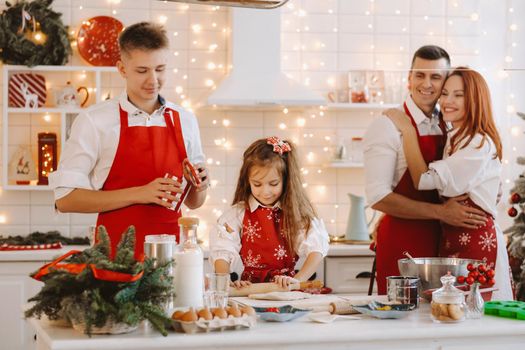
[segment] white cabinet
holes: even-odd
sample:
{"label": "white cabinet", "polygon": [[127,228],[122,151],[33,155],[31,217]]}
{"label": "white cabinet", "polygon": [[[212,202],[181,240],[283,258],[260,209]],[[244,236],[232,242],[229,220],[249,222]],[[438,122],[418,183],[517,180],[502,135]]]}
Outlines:
{"label": "white cabinet", "polygon": [[[35,174],[38,167],[38,132],[51,132],[57,134],[57,165],[61,150],[66,140],[69,129],[75,117],[83,109],[75,107],[56,106],[55,97],[70,81],[74,87],[85,86],[90,95],[86,106],[99,102],[111,92],[112,78],[118,73],[115,67],[61,66],[38,66],[31,68],[23,66],[17,66],[3,65],[3,78],[2,125],[3,133],[2,148],[3,190],[50,190],[49,185],[36,185],[36,179],[28,185],[16,184],[15,180],[9,177],[9,165],[14,153],[22,146],[29,149],[35,165]],[[43,76],[46,80],[46,102],[43,107],[29,108],[9,107],[9,80],[13,75],[19,73],[34,73]],[[102,85],[106,86],[106,91],[102,91]]]}
{"label": "white cabinet", "polygon": [[33,349],[34,339],[35,334],[32,328],[24,318],[23,312],[23,308],[29,298],[33,296],[40,290],[42,283],[30,278],[29,274],[37,270],[45,262],[0,262],[0,308],[2,315],[0,323],[0,334],[1,344],[0,348],[12,350],[24,350]]}
{"label": "white cabinet", "polygon": [[[368,291],[373,261],[373,256],[329,256],[325,258],[325,285],[331,288],[334,293],[357,294],[366,295]],[[377,292],[375,282],[374,284],[374,293]]]}

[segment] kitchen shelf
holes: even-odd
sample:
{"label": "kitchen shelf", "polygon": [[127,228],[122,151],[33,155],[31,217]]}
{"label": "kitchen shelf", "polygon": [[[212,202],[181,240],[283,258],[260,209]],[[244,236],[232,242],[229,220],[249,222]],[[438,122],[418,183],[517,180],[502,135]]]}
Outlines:
{"label": "kitchen shelf", "polygon": [[324,166],[327,168],[347,169],[353,169],[364,168],[364,163],[347,161],[334,161],[329,163],[328,163]]}
{"label": "kitchen shelf", "polygon": [[395,108],[399,107],[399,104],[391,104],[371,103],[327,103],[327,109],[332,110],[384,110],[390,108]]}
{"label": "kitchen shelf", "polygon": [[[57,133],[58,141],[58,158],[66,141],[68,130],[77,115],[86,109],[81,107],[61,106],[30,108],[9,107],[8,94],[8,83],[11,76],[16,73],[37,73],[41,74],[54,83],[51,87],[46,84],[47,102],[53,94],[52,90],[65,86],[66,81],[72,80],[71,74],[86,74],[80,77],[81,80],[86,79],[86,84],[93,89],[93,97],[88,101],[91,105],[102,101],[102,73],[118,73],[116,67],[74,66],[39,66],[31,67],[16,65],[3,65],[3,82],[2,125],[3,129],[2,152],[2,186],[4,190],[25,191],[51,191],[51,187],[47,185],[16,185],[13,180],[9,180],[9,167],[14,147],[22,145],[30,145],[33,156],[36,140],[30,139],[38,132],[47,130]],[[53,114],[52,118],[60,118],[50,124],[35,123],[35,117],[31,116],[28,123],[24,118],[16,119],[23,114],[43,114]],[[10,135],[10,127],[17,128],[19,132],[17,136]],[[12,144],[9,140],[15,137],[19,140]],[[20,133],[21,129],[26,131]]]}

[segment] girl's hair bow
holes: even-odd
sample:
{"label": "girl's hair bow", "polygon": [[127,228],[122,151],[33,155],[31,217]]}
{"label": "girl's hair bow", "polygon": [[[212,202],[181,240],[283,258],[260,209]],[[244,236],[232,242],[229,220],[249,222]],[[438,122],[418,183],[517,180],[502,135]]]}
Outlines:
{"label": "girl's hair bow", "polygon": [[267,138],[267,144],[272,145],[273,147],[273,151],[277,153],[282,156],[284,153],[289,152],[291,151],[291,147],[289,144],[278,137],[274,136]]}

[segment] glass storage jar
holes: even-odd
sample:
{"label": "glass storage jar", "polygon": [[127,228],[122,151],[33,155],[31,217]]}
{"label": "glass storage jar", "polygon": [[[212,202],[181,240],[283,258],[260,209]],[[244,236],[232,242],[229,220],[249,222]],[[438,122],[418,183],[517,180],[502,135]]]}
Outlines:
{"label": "glass storage jar", "polygon": [[441,277],[440,279],[443,285],[441,288],[432,293],[431,312],[431,317],[434,322],[441,323],[453,323],[465,320],[465,312],[466,310],[464,294],[452,285],[457,279],[449,273],[446,275]]}

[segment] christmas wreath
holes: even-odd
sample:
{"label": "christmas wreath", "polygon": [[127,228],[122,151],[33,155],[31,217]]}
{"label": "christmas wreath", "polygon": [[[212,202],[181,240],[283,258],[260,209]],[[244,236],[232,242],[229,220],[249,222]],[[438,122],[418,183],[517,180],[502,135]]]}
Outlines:
{"label": "christmas wreath", "polygon": [[19,64],[31,67],[37,65],[63,65],[68,62],[68,57],[72,52],[68,35],[68,29],[61,20],[61,14],[50,9],[53,0],[40,0],[30,1],[18,1],[13,5],[6,0],[6,8],[0,16],[0,58],[6,64]]}

